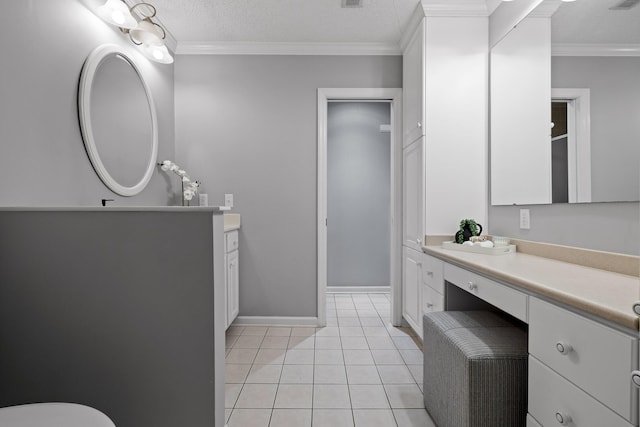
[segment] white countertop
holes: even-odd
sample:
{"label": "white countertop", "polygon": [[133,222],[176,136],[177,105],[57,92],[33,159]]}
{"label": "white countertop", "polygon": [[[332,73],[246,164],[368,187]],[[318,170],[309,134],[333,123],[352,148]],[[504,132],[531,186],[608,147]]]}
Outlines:
{"label": "white countertop", "polygon": [[77,206],[73,207],[65,206],[58,207],[52,206],[44,207],[0,207],[0,211],[23,211],[46,212],[64,211],[65,212],[75,211],[80,212],[99,212],[108,211],[131,212],[137,211],[144,212],[181,212],[190,213],[200,212],[222,213],[231,209],[224,206],[209,206],[205,207],[193,206],[108,206],[104,207],[100,206]]}
{"label": "white countertop", "polygon": [[626,327],[639,331],[639,319],[632,309],[632,304],[640,300],[640,278],[522,253],[515,253],[503,255],[489,255],[448,250],[444,249],[440,246],[423,246],[423,252],[459,266],[465,267],[494,278],[534,292]]}

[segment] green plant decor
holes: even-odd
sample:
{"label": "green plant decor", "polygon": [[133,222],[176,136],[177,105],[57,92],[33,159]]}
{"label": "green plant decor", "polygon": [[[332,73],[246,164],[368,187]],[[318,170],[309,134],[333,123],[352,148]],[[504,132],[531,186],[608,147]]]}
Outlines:
{"label": "green plant decor", "polygon": [[[480,235],[478,225],[475,220],[471,219],[462,219],[459,226],[459,230],[463,232],[466,225],[471,232],[474,237]],[[464,240],[464,236],[463,233],[457,233],[456,239],[458,244],[462,244]]]}

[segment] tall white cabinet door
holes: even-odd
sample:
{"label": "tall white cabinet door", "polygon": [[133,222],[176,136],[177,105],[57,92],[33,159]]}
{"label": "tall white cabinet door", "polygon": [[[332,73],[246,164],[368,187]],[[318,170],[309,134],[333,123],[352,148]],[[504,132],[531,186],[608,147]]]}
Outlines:
{"label": "tall white cabinet door", "polygon": [[227,254],[226,257],[226,275],[227,297],[227,326],[228,328],[238,315],[239,313],[239,267],[238,260],[239,251],[236,250]]}
{"label": "tall white cabinet door", "polygon": [[403,248],[403,258],[404,262],[402,286],[403,312],[403,317],[420,337],[422,336],[421,305],[422,259],[422,253],[407,248]]}
{"label": "tall white cabinet door", "polygon": [[403,150],[403,245],[417,251],[421,251],[425,232],[424,229],[425,218],[424,199],[425,195],[424,182],[424,136],[410,145]]}
{"label": "tall white cabinet door", "polygon": [[413,142],[424,134],[424,56],[423,52],[425,35],[424,24],[424,19],[418,26],[403,53],[403,137],[403,146],[406,146]]}

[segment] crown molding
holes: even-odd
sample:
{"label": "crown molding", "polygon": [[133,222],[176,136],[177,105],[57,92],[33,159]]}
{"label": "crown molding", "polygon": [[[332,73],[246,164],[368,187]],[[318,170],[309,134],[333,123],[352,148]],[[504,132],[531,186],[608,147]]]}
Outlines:
{"label": "crown molding", "polygon": [[421,3],[419,3],[414,10],[402,34],[399,44],[403,52],[404,51],[418,26],[421,22],[425,15],[424,9]]}
{"label": "crown molding", "polygon": [[274,43],[258,42],[179,42],[175,53],[179,55],[277,55],[352,55],[356,56],[369,55],[386,55],[393,56],[402,55],[402,51],[399,45],[394,43],[315,43],[281,42]]}
{"label": "crown molding", "polygon": [[421,4],[424,12],[424,16],[431,17],[486,17],[490,15],[492,6],[485,0],[421,0]]}
{"label": "crown molding", "polygon": [[552,56],[611,56],[609,57],[617,56],[621,57],[630,56],[640,56],[640,44],[571,44],[567,43],[563,44],[557,43],[559,44],[553,43],[551,47],[551,52]]}

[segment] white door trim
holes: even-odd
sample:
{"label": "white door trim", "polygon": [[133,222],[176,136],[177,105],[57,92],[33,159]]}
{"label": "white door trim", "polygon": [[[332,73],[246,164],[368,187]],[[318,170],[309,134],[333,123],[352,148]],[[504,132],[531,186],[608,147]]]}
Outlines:
{"label": "white door trim", "polygon": [[391,203],[390,210],[391,226],[390,247],[391,320],[394,325],[400,325],[402,317],[401,294],[401,281],[402,191],[402,88],[319,88],[317,101],[318,117],[318,153],[317,192],[318,196],[317,235],[317,246],[318,258],[317,262],[318,316],[318,323],[320,327],[326,325],[326,299],[325,295],[327,287],[327,232],[326,228],[327,210],[327,105],[330,100],[352,100],[356,101],[371,100],[387,100],[391,102],[391,124],[392,128],[391,139],[391,180],[390,197]]}

